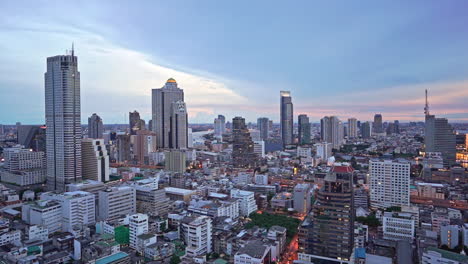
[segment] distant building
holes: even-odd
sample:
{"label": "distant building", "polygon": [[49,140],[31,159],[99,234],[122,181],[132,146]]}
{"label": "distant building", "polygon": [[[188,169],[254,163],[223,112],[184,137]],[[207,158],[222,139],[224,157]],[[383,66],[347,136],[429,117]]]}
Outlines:
{"label": "distant building", "polygon": [[171,111],[170,123],[171,127],[169,141],[170,139],[170,147],[176,149],[186,149],[188,146],[187,142],[188,140],[188,116],[185,102],[181,100],[172,103]]}
{"label": "distant building", "polygon": [[427,115],[425,121],[425,152],[442,152],[443,164],[447,167],[455,164],[456,156],[456,136],[454,132],[453,127],[449,124],[447,119],[443,118],[437,118],[433,115]]}
{"label": "distant building", "polygon": [[409,205],[410,201],[410,164],[407,162],[401,162],[389,160],[379,161],[381,160],[371,160],[369,163],[370,185],[370,195],[371,207],[376,208],[386,208],[394,206],[398,206]]}
{"label": "distant building", "polygon": [[130,248],[137,249],[137,244],[138,236],[144,234],[148,233],[149,229],[149,224],[148,217],[146,214],[142,214],[138,213],[139,214],[134,214],[129,216],[129,239],[130,243],[129,244]]}
{"label": "distant building", "polygon": [[144,186],[135,186],[136,194],[136,211],[139,213],[144,213],[150,216],[157,216],[162,217],[167,216],[168,212],[169,212],[171,203],[169,198],[167,197],[164,189],[153,188]]}
{"label": "distant building", "polygon": [[380,114],[375,114],[374,117],[373,128],[372,133],[379,134],[380,134],[384,133],[383,126],[382,115]]}
{"label": "distant building", "polygon": [[136,132],[141,130],[145,130],[145,121],[140,118],[140,114],[136,110],[132,112],[129,112],[129,124],[130,134],[132,135],[136,135]]}
{"label": "distant building", "polygon": [[392,240],[396,241],[401,240],[406,240],[413,241],[415,234],[415,221],[409,213],[395,212],[385,212],[383,218],[383,233],[384,239]]}
{"label": "distant building", "polygon": [[82,139],[82,178],[86,180],[86,179],[99,181],[104,182],[109,182],[109,156],[105,145],[102,139]]}
{"label": "distant building", "polygon": [[348,121],[348,138],[357,138],[358,134],[357,133],[357,119],[355,118],[349,118]]}
{"label": "distant building", "polygon": [[1,181],[14,184],[21,186],[31,185],[45,182],[46,178],[46,158],[44,152],[34,152],[24,148],[20,145],[3,149],[3,155],[5,160],[4,165],[5,171],[0,171]]}
{"label": "distant building", "polygon": [[253,148],[253,152],[259,157],[264,158],[265,156],[265,143],[262,139],[261,141],[254,141],[253,144],[254,142]]}
{"label": "distant building", "polygon": [[335,116],[325,116],[325,117],[321,119],[321,138],[323,142],[331,143],[333,148],[337,149],[341,147],[343,140],[344,135],[343,126],[340,120]]}
{"label": "distant building", "polygon": [[262,117],[257,119],[257,128],[260,132],[260,136],[261,140],[265,140],[269,138],[269,119],[265,117]]}
{"label": "distant building", "polygon": [[234,117],[233,120],[232,137],[233,135],[233,145],[232,158],[234,166],[239,167],[254,167],[257,162],[257,156],[254,152],[254,144],[250,136],[249,130],[247,128],[245,124],[245,119],[241,117]]}
{"label": "distant building", "polygon": [[178,150],[170,150],[172,151],[165,152],[165,170],[173,172],[184,173],[186,169],[186,154],[184,151]]}
{"label": "distant building", "polygon": [[[46,152],[46,126],[42,125],[21,125],[17,127],[17,135],[18,145],[22,145],[26,148],[33,149],[33,151],[39,151]],[[4,133],[0,133],[1,136]]]}
{"label": "distant building", "polygon": [[332,150],[333,146],[332,143],[329,143],[325,142],[323,143],[318,143],[314,145],[316,148],[316,156],[321,158],[321,159],[325,161],[332,156]]}
{"label": "distant building", "polygon": [[142,130],[140,131],[136,131],[136,135],[131,136],[134,138],[133,151],[136,161],[140,164],[149,164],[149,153],[156,152],[157,150],[157,136],[154,132],[147,130]]}
{"label": "distant building", "polygon": [[293,200],[294,210],[302,214],[307,214],[311,207],[311,188],[309,184],[305,183],[303,184],[297,184],[294,188],[293,196]]}
{"label": "distant building", "polygon": [[230,195],[231,193],[231,198],[234,198],[239,199],[239,203],[240,215],[243,216],[248,216],[252,213],[258,210],[256,203],[254,195],[254,192],[238,190],[236,189],[232,189]]}
{"label": "distant building", "polygon": [[196,217],[186,217],[182,219],[180,229],[181,236],[186,245],[186,253],[188,257],[193,257],[205,255],[212,252],[212,221],[210,217],[206,216],[200,216]]}
{"label": "distant building", "polygon": [[298,116],[298,124],[299,144],[310,144],[311,140],[311,127],[309,119],[307,115],[303,114]]}
{"label": "distant building", "polygon": [[100,117],[95,113],[93,113],[91,117],[88,118],[88,138],[101,139],[103,138],[103,123],[101,117]]}
{"label": "distant building", "polygon": [[224,116],[222,115],[218,115],[218,116],[214,121],[214,134],[215,136],[220,137],[226,132],[226,120]]}
{"label": "distant building", "polygon": [[117,150],[116,157],[116,161],[120,163],[125,163],[131,161],[131,151],[130,153],[131,147],[131,140],[130,135],[126,134],[122,134],[124,135],[118,135],[116,136],[117,146],[116,145]]}
{"label": "distant building", "polygon": [[293,122],[294,124],[293,115],[293,106],[292,99],[290,91],[280,91],[280,115],[281,135],[284,145],[288,145],[293,144]]}
{"label": "distant building", "polygon": [[130,214],[136,214],[136,192],[134,188],[126,186],[120,187],[113,187],[99,192],[99,205],[98,218],[103,221],[109,221],[116,220]]}
{"label": "distant building", "polygon": [[361,124],[361,130],[360,128],[362,138],[365,139],[371,138],[372,134],[372,127],[370,122],[365,122]]}
{"label": "distant building", "polygon": [[234,257],[234,264],[250,264],[271,263],[271,247],[257,240],[253,240],[248,242],[238,250]]}

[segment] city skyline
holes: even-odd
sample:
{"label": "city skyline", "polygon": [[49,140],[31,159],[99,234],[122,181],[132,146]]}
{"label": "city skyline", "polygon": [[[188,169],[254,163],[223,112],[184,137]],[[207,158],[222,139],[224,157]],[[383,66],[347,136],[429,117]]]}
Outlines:
{"label": "city skyline", "polygon": [[[4,52],[0,56],[3,63],[0,78],[0,91],[10,97],[3,105],[0,117],[1,123],[12,124],[16,122],[43,124],[44,101],[41,87],[44,69],[43,60],[47,57],[60,54],[74,42],[80,61],[82,76],[82,124],[93,113],[99,114],[105,123],[128,123],[126,113],[137,109],[145,120],[151,120],[151,89],[160,87],[168,78],[174,78],[185,89],[190,123],[210,123],[219,114],[225,115],[228,120],[239,115],[245,117],[247,122],[253,122],[264,115],[278,124],[279,120],[277,93],[281,90],[290,90],[295,100],[295,116],[306,113],[314,123],[327,115],[335,115],[345,120],[353,116],[360,120],[371,120],[374,113],[381,113],[384,120],[423,121],[424,89],[429,89],[432,112],[453,122],[468,122],[468,111],[464,104],[468,97],[468,56],[464,52],[468,39],[464,25],[468,22],[464,12],[468,3],[454,0],[449,6],[435,1],[408,3],[400,1],[380,5],[366,2],[366,13],[360,13],[358,7],[341,3],[297,3],[297,9],[305,11],[288,14],[282,5],[255,3],[231,5],[227,3],[215,6],[209,1],[200,4],[162,3],[135,6],[88,2],[84,1],[77,9],[79,16],[60,11],[71,8],[70,3],[58,3],[52,7],[46,3],[31,3],[31,8],[27,10],[12,2],[2,3],[6,18],[0,21]],[[245,12],[245,18],[241,21],[226,19],[221,27],[208,22],[231,15],[236,12]],[[152,15],[171,22],[162,27],[148,21]],[[171,20],[172,15],[177,15],[178,20]],[[451,20],[443,18],[450,13]],[[47,10],[47,16],[41,14]]]}

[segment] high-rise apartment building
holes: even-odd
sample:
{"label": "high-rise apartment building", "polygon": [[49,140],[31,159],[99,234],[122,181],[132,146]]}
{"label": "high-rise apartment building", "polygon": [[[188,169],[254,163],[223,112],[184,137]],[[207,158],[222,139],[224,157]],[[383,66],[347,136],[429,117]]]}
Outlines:
{"label": "high-rise apartment building", "polygon": [[92,138],[97,139],[103,138],[103,123],[101,117],[99,116],[95,113],[93,113],[91,117],[88,118],[88,138]]}
{"label": "high-rise apartment building", "polygon": [[[162,88],[152,90],[152,109],[153,131],[156,133],[158,142],[158,148],[178,148],[173,143],[176,141],[171,141],[171,136],[174,132],[180,135],[187,134],[187,124],[178,124],[181,126],[174,126],[171,124],[171,120],[175,120],[173,114],[186,114],[185,104],[180,112],[177,108],[180,104],[173,105],[173,102],[184,101],[184,93],[182,89],[178,87],[177,82],[171,77]],[[185,131],[186,132],[180,131],[177,132],[171,131],[174,127]]]}
{"label": "high-rise apartment building", "polygon": [[408,162],[387,160],[371,160],[369,163],[370,185],[370,197],[371,207],[376,208],[386,208],[394,206],[407,206],[410,202],[410,165]]}
{"label": "high-rise apartment building", "polygon": [[127,186],[123,186],[121,187],[113,187],[99,192],[99,202],[98,219],[105,221],[109,220],[110,221],[125,217],[125,215],[134,214],[136,213],[136,192],[134,188]]}
{"label": "high-rise apartment building", "polygon": [[357,133],[357,119],[355,118],[349,118],[348,121],[348,138],[357,138],[358,134]]}
{"label": "high-rise apartment building", "polygon": [[310,122],[308,116],[303,114],[298,116],[298,130],[299,140],[299,144],[310,144],[311,140],[311,127]]}
{"label": "high-rise apartment building", "polygon": [[109,182],[109,156],[103,139],[82,139],[82,179],[94,180],[102,182]]}
{"label": "high-rise apartment building", "polygon": [[379,134],[385,133],[384,132],[383,126],[382,115],[380,114],[375,114],[374,117],[373,128],[372,133]]}
{"label": "high-rise apartment building", "polygon": [[260,134],[260,139],[263,140],[267,140],[269,136],[269,119],[265,117],[262,117],[257,119],[257,129],[259,130]]}
{"label": "high-rise apartment building", "polygon": [[226,131],[226,121],[225,116],[221,115],[217,115],[219,116],[214,120],[214,135],[218,137],[221,137]]}
{"label": "high-rise apartment building", "polygon": [[185,217],[182,219],[180,228],[181,236],[183,240],[187,246],[186,251],[187,256],[192,257],[200,256],[205,255],[212,252],[212,221],[210,217],[206,216],[193,216],[189,217]]}
{"label": "high-rise apartment building", "polygon": [[171,111],[172,110],[170,118],[170,131],[169,140],[171,148],[178,149],[186,149],[188,144],[187,145],[188,137],[188,119],[186,106],[185,102],[180,100],[172,103]]}
{"label": "high-rise apartment building", "polygon": [[281,134],[283,142],[283,145],[293,144],[293,122],[294,124],[293,115],[293,105],[291,96],[290,91],[280,91],[280,116]]}
{"label": "high-rise apartment building", "polygon": [[47,186],[49,190],[64,191],[66,184],[81,180],[81,139],[82,135],[81,131],[80,84],[80,73],[78,70],[78,60],[72,48],[71,54],[65,55],[60,55],[47,58],[47,71],[45,74],[45,101],[47,158]]}
{"label": "high-rise apartment building", "polygon": [[313,209],[312,224],[309,231],[311,239],[304,249],[304,253],[312,254],[316,256],[344,260],[350,260],[351,255],[354,245],[354,224],[353,185],[353,179],[354,171],[352,167],[348,166],[334,166],[324,179],[324,184],[318,192],[316,201]]}
{"label": "high-rise apartment building", "polygon": [[232,130],[233,144],[232,158],[234,166],[239,167],[251,167],[255,166],[258,157],[254,152],[254,144],[252,140],[248,129],[245,123],[245,119],[241,117],[234,117],[233,120]]}
{"label": "high-rise apartment building", "polygon": [[341,121],[335,116],[325,116],[325,117],[321,119],[321,137],[322,141],[329,143],[331,143],[333,147],[334,148],[339,149],[343,142],[343,127]]}
{"label": "high-rise apartment building", "polygon": [[372,134],[372,127],[371,123],[367,121],[361,124],[360,132],[361,130],[361,135],[363,139],[367,139],[371,138]]}

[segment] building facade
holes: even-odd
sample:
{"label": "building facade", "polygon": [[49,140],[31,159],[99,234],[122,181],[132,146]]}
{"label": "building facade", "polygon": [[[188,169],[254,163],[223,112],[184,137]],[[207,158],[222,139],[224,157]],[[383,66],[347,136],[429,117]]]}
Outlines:
{"label": "building facade", "polygon": [[85,180],[94,180],[102,182],[108,182],[110,178],[109,177],[109,156],[103,139],[82,139],[82,178]]}
{"label": "building facade", "polygon": [[93,113],[91,117],[88,118],[88,138],[101,139],[103,138],[103,123],[101,117],[96,114],[97,113]]}
{"label": "building facade", "polygon": [[371,207],[376,208],[386,208],[394,206],[408,206],[410,202],[410,164],[407,162],[401,161],[403,162],[388,160],[371,160],[369,163],[370,185],[370,197]]}

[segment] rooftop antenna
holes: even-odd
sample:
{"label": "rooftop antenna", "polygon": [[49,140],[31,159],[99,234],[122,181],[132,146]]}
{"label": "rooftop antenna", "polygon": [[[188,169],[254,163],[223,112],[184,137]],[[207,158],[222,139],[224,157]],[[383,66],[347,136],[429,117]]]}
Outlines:
{"label": "rooftop antenna", "polygon": [[428,96],[428,92],[426,88],[425,93],[425,105],[424,112],[427,117],[429,115],[429,111]]}

